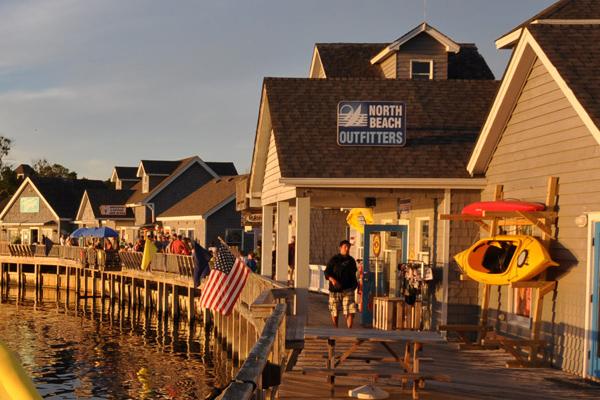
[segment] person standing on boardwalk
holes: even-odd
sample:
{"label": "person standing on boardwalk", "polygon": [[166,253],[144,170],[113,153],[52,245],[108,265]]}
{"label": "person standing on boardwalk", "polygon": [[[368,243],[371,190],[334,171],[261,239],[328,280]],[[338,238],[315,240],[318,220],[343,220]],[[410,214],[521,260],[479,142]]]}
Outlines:
{"label": "person standing on boardwalk", "polygon": [[357,306],[355,302],[354,293],[358,285],[356,276],[357,270],[356,262],[349,252],[351,244],[347,239],[340,242],[339,253],[331,258],[326,267],[324,274],[325,278],[329,281],[329,310],[331,314],[333,324],[336,328],[338,325],[339,314],[343,313],[348,328],[352,328],[354,315],[357,311]]}

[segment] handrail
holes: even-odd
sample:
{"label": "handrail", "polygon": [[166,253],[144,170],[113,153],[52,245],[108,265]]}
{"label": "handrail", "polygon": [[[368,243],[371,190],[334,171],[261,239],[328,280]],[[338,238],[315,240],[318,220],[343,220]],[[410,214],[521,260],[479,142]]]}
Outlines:
{"label": "handrail", "polygon": [[[80,262],[83,266],[105,270],[119,270],[120,268],[141,271],[142,252],[126,252],[108,251],[86,247],[53,245],[48,248],[43,245],[11,244],[7,242],[0,242],[0,255],[5,255],[17,257],[27,257],[42,258],[46,257],[59,258]],[[177,275],[189,278],[193,276],[194,263],[191,256],[163,253],[157,253],[153,256],[147,272],[158,272]]]}
{"label": "handrail", "polygon": [[277,337],[277,333],[285,319],[286,311],[286,304],[277,304],[271,314],[266,321],[260,337],[250,352],[247,358],[231,383],[218,398],[221,400],[243,400],[250,399],[253,395],[256,389],[261,386],[260,380],[274,346]]}

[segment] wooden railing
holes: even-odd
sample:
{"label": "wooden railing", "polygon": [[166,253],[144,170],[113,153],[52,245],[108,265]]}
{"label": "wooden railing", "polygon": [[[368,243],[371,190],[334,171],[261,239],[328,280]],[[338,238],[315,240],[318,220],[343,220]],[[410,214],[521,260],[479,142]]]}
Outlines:
{"label": "wooden railing", "polygon": [[[142,252],[126,252],[108,251],[91,248],[75,246],[66,246],[54,245],[47,247],[43,245],[10,244],[6,242],[0,242],[0,255],[6,255],[16,257],[50,257],[61,258],[80,262],[86,267],[107,270],[117,270],[122,268],[132,270],[141,270]],[[194,267],[192,257],[188,256],[172,254],[156,253],[152,259],[148,271],[180,275],[184,277],[192,277]]]}
{"label": "wooden railing", "polygon": [[[293,317],[294,290],[280,283],[256,274],[250,274],[247,282],[242,291],[231,316],[225,317],[215,314],[215,322],[217,334],[221,331],[221,336],[226,336],[225,343],[230,347],[235,358],[245,361],[230,385],[224,390],[218,399],[245,399],[256,398],[260,399],[275,392],[275,387],[279,385],[282,375],[287,363],[286,332],[288,320]],[[247,341],[245,345],[233,339],[241,334],[245,335]]]}

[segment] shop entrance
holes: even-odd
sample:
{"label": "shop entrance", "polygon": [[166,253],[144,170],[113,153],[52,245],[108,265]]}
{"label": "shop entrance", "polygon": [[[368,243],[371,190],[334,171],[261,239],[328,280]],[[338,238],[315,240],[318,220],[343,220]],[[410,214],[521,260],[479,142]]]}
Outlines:
{"label": "shop entrance", "polygon": [[593,274],[594,278],[593,282],[592,309],[591,343],[590,353],[589,374],[594,377],[600,378],[600,222],[596,222],[593,227],[594,241],[595,245],[593,248]]}
{"label": "shop entrance", "polygon": [[362,310],[362,324],[367,327],[372,324],[373,296],[395,296],[397,287],[397,272],[398,264],[407,262],[408,227],[404,225],[364,225],[364,253],[362,283],[362,296],[361,300]]}

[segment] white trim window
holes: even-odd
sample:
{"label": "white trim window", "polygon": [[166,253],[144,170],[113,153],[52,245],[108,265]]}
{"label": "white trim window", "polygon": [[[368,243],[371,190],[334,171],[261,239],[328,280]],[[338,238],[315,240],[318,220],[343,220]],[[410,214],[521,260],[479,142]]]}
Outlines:
{"label": "white trim window", "polygon": [[433,80],[433,60],[427,60],[415,59],[410,61],[410,75],[411,79],[416,80]]}

